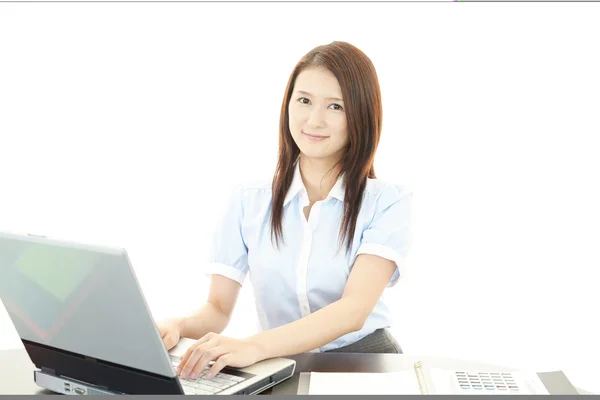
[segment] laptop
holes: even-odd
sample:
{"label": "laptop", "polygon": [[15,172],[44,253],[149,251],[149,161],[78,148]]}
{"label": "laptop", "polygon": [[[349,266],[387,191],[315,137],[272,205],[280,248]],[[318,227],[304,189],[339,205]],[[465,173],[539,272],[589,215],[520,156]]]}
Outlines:
{"label": "laptop", "polygon": [[41,387],[57,393],[84,395],[121,394],[257,394],[291,377],[296,365],[294,360],[282,358],[267,359],[245,368],[227,367],[210,380],[202,375],[194,380],[180,378],[175,370],[180,357],[166,349],[142,292],[126,251],[121,249],[55,240],[35,235],[22,235],[0,232],[0,296],[31,360],[35,364],[34,381]]}

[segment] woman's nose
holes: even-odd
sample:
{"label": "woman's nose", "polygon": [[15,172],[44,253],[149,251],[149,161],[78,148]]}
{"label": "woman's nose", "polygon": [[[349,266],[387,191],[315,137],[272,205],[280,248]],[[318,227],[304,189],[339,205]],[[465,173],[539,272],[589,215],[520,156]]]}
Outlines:
{"label": "woman's nose", "polygon": [[312,109],[310,113],[308,118],[307,123],[310,128],[315,129],[322,128],[325,124],[323,114],[320,110],[316,109]]}

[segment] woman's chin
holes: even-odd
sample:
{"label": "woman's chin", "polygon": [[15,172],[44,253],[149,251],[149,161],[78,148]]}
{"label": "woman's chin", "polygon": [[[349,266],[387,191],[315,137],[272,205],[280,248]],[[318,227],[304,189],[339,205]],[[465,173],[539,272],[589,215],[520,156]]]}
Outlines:
{"label": "woman's chin", "polygon": [[301,155],[305,159],[324,160],[329,158],[333,155],[326,153],[312,150],[306,150],[300,149]]}

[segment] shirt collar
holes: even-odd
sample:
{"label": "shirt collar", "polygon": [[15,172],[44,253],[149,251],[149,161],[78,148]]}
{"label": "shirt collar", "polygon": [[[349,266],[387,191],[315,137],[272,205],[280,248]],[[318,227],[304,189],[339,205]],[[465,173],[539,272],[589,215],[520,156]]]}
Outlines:
{"label": "shirt collar", "polygon": [[[284,206],[293,198],[302,191],[306,191],[304,184],[301,177],[300,171],[299,160],[295,164],[293,180],[287,193],[284,202]],[[343,182],[343,175],[341,175],[335,184],[330,191],[327,198],[333,197],[343,202],[345,195],[345,188]]]}

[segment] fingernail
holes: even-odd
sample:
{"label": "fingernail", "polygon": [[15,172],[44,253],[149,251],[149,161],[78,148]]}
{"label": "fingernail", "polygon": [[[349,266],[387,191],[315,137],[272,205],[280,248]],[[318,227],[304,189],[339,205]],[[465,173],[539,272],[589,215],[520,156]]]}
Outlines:
{"label": "fingernail", "polygon": [[213,375],[212,373],[208,373],[204,376],[208,379],[210,379],[214,376]]}

